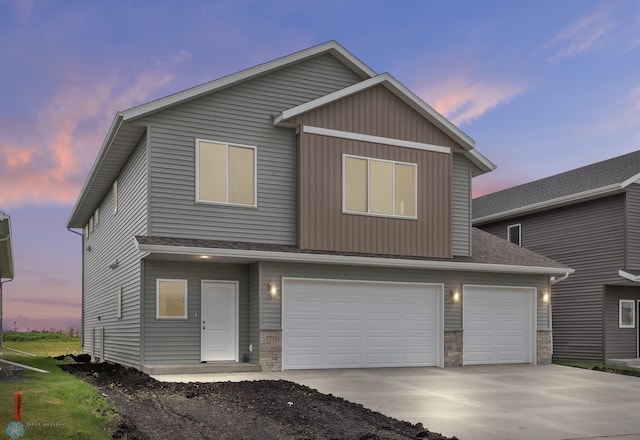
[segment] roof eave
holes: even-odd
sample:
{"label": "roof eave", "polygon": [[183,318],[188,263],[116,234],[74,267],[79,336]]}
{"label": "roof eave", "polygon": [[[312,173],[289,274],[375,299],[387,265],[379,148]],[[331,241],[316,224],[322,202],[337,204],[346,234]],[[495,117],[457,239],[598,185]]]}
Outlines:
{"label": "roof eave", "polygon": [[7,259],[0,259],[0,279],[13,279],[14,275],[14,266],[12,249],[11,226],[10,216],[1,211],[0,212],[0,255],[6,255]]}
{"label": "roof eave", "polygon": [[586,191],[528,205],[476,218],[472,221],[473,225],[480,225],[496,221],[533,213],[568,205],[579,202],[606,196],[618,192],[624,188],[620,183],[617,183]]}
{"label": "roof eave", "polygon": [[256,259],[270,261],[357,265],[380,267],[394,267],[442,270],[460,270],[478,272],[533,274],[550,276],[563,275],[574,272],[574,270],[561,267],[522,266],[485,263],[477,263],[446,261],[423,260],[362,256],[297,253],[254,250],[228,249],[202,247],[142,244],[138,243],[138,250],[152,254],[163,254],[186,255],[231,258],[244,258],[252,260]]}

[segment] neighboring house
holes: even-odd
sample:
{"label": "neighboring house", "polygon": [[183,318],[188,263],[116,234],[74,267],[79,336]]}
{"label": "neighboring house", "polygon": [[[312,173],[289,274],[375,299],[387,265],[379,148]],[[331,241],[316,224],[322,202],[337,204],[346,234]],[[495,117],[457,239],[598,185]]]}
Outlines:
{"label": "neighboring house", "polygon": [[14,266],[13,259],[10,216],[1,211],[0,212],[0,354],[2,353],[3,341],[2,333],[3,331],[3,319],[2,298],[3,284],[14,279]]}
{"label": "neighboring house", "polygon": [[474,199],[473,205],[474,225],[487,231],[568,265],[577,271],[569,279],[552,287],[554,359],[604,361],[614,359],[638,359],[638,303],[640,295],[640,151],[639,151]]}
{"label": "neighboring house", "polygon": [[550,276],[565,276],[572,269],[471,227],[471,178],[495,167],[475,149],[472,140],[387,73],[378,75],[336,42],[329,42],[117,114],[68,221],[68,228],[83,228],[83,347],[97,359],[120,363],[151,372],[170,371],[172,365],[197,367],[201,362],[222,363],[231,370],[250,363],[264,370],[468,364],[514,362],[549,362],[551,353],[550,306],[545,300]]}

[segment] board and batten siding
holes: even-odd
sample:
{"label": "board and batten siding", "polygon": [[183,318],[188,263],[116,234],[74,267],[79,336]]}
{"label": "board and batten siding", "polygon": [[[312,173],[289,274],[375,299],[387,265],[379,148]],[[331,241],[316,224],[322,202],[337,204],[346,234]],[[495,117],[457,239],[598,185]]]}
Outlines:
{"label": "board and batten siding", "polygon": [[[315,265],[299,263],[288,263],[261,262],[262,277],[266,280],[277,280],[280,284],[282,277],[372,281],[431,283],[444,285],[444,331],[462,330],[462,301],[455,303],[451,300],[449,292],[453,289],[457,289],[461,292],[464,284],[494,286],[525,287],[533,287],[540,291],[549,289],[548,277],[543,275],[529,275],[444,271],[354,266],[348,265]],[[281,298],[273,299],[265,288],[261,292],[263,306],[263,319],[261,325],[262,329],[278,330],[282,328],[281,305]],[[538,330],[550,330],[550,307],[537,298],[537,322]],[[268,307],[268,314],[264,312]]]}
{"label": "board and batten siding", "polygon": [[[118,211],[114,214],[113,203],[113,187],[99,206],[99,221],[87,238],[83,239],[84,254],[83,299],[83,350],[91,354],[95,348],[97,356],[104,350],[104,360],[135,367],[140,367],[140,254],[134,240],[134,236],[147,234],[146,216],[147,204],[146,182],[147,184],[146,139],[142,137],[118,177]],[[117,318],[117,289],[121,287],[122,297],[122,318]],[[95,329],[96,347],[93,346],[92,329]],[[109,267],[117,261],[117,268]],[[100,342],[104,338],[104,346],[100,348]]]}
{"label": "board and batten siding", "polygon": [[568,278],[552,287],[554,360],[581,360],[604,361],[604,327],[603,322],[604,284],[622,281],[617,272],[624,266],[624,219],[625,199],[623,194],[617,195],[481,226],[485,230],[505,239],[508,225],[520,223],[522,243],[524,247],[553,259],[575,270]]}
{"label": "board and batten siding", "polygon": [[[305,249],[412,256],[451,257],[450,185],[451,154],[419,150],[330,137],[304,133],[302,137],[299,153],[299,232],[298,247]],[[344,154],[412,163],[417,164],[417,219],[342,213],[342,167]]]}
{"label": "board and batten siding", "polygon": [[611,359],[634,359],[638,357],[638,342],[637,337],[638,333],[637,324],[638,320],[636,316],[636,325],[632,328],[619,328],[619,300],[623,299],[628,300],[633,300],[636,310],[640,296],[640,287],[612,286],[607,286],[605,298],[605,319],[606,323],[605,340],[605,361]]}
{"label": "board and batten siding", "polygon": [[[144,352],[143,365],[164,364],[178,364],[199,363],[201,359],[201,281],[239,281],[238,323],[239,327],[239,358],[248,353],[248,347],[250,338],[249,329],[250,302],[249,297],[249,266],[236,264],[198,263],[144,260],[144,308],[143,312],[144,328]],[[187,280],[187,319],[156,319],[156,282],[158,278]]]}
{"label": "board and batten siding", "polygon": [[[273,117],[285,110],[361,81],[359,77],[331,55],[325,54],[281,69],[142,118],[139,123],[151,126],[150,151],[150,235],[184,238],[213,239],[284,244],[295,244],[295,178],[296,172],[295,129],[273,127]],[[257,150],[257,208],[217,204],[195,203],[195,139],[201,139],[255,146]]]}
{"label": "board and batten siding", "polygon": [[626,211],[625,222],[626,238],[625,242],[626,246],[626,258],[625,267],[620,269],[636,270],[640,270],[640,184],[635,183],[630,185],[626,189]]}

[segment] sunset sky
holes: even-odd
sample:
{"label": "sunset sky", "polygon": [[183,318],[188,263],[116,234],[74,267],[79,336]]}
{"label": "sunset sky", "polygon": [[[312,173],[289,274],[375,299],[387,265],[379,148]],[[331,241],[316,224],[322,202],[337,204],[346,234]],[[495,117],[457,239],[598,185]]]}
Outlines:
{"label": "sunset sky", "polygon": [[476,196],[640,149],[640,2],[633,0],[476,1],[331,0],[315,1],[144,1],[0,0],[0,209],[12,217],[15,280],[4,285],[4,328],[17,330],[80,327],[81,278],[81,238],[65,229],[67,219],[117,110],[123,110],[329,40],[335,40],[380,74],[387,71],[475,139],[478,150],[499,166],[497,170],[473,181]]}

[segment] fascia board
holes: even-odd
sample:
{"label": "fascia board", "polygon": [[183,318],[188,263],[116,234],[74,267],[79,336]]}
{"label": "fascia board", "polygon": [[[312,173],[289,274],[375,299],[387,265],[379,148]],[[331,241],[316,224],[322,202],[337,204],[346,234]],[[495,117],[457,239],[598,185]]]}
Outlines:
{"label": "fascia board", "polygon": [[76,217],[81,207],[84,205],[87,194],[104,162],[109,154],[109,150],[119,131],[124,121],[123,112],[118,112],[115,117],[99,153],[84,184],[78,197],[75,205],[67,222],[67,228],[82,227],[84,226],[73,226],[77,220]]}
{"label": "fascia board", "polygon": [[266,73],[323,53],[333,53],[362,77],[371,77],[377,75],[374,71],[335,41],[331,41],[326,43],[279,58],[241,71],[224,77],[183,91],[131,109],[124,112],[124,121],[132,120],[177,104],[247,80]]}
{"label": "fascia board", "polygon": [[640,173],[636,174],[627,179],[620,184],[621,188],[625,188],[634,183],[637,183],[640,179]]}
{"label": "fascia board", "polygon": [[293,253],[269,251],[192,247],[157,245],[138,244],[138,249],[143,252],[165,254],[222,257],[255,259],[270,261],[357,265],[369,266],[413,268],[441,270],[455,270],[466,271],[553,275],[564,275],[568,272],[573,273],[573,269],[554,267],[524,266],[495,264],[453,262],[443,261],[397,259],[393,258],[360,257],[356,256],[315,254]]}
{"label": "fascia board", "polygon": [[570,204],[579,201],[604,196],[615,192],[621,189],[621,184],[618,183],[573,194],[517,208],[473,219],[473,224],[478,225],[502,219],[539,211],[554,207]]}
{"label": "fascia board", "polygon": [[640,275],[634,275],[630,273],[623,270],[619,270],[619,276],[634,282],[640,282]]}

